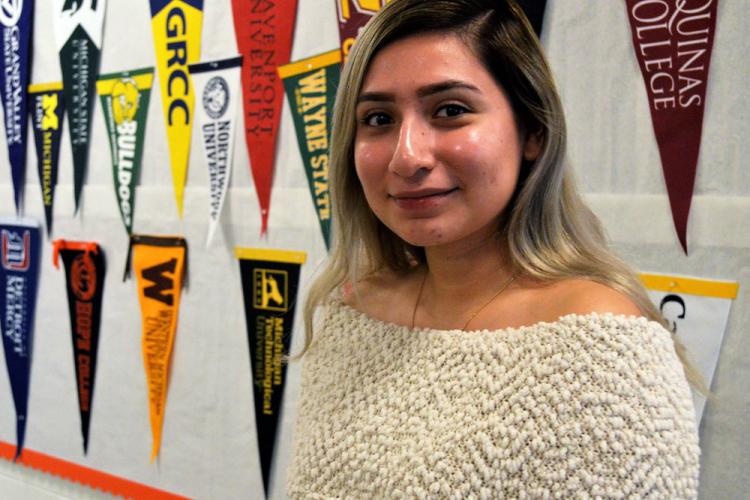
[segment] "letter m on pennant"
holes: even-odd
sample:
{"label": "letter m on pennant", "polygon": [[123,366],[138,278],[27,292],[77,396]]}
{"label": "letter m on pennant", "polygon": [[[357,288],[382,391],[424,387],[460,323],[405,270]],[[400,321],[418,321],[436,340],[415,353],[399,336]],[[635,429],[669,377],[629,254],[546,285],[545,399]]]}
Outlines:
{"label": "letter m on pennant", "polygon": [[172,293],[173,283],[173,278],[165,275],[167,273],[174,274],[176,266],[177,261],[174,257],[170,260],[143,270],[141,274],[143,279],[153,283],[144,289],[145,296],[171,306],[173,305],[173,297]]}

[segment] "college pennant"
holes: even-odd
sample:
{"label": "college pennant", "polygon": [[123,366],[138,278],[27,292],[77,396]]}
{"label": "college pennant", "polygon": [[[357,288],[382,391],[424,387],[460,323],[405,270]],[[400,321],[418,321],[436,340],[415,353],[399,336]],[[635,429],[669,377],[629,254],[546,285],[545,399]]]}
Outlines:
{"label": "college pennant", "polygon": [[645,0],[626,0],[635,52],[645,83],[653,125],[658,146],[675,228],[683,250],[687,253],[687,226],[693,191],[700,145],[709,67],[716,24],[717,0],[684,0],[670,3]]}
{"label": "college pennant", "polygon": [[340,74],[341,51],[337,49],[326,53],[279,67],[278,72],[283,81],[293,118],[299,147],[305,168],[310,189],[326,247],[330,247],[330,232],[331,208],[328,179],[329,156],[328,151],[334,102]]}
{"label": "college pennant", "polygon": [[153,80],[153,67],[99,76],[97,83],[97,90],[100,95],[111,149],[114,186],[122,221],[128,234],[132,234],[132,228],[135,204],[135,189],[139,176],[141,164],[143,140],[145,132],[150,92]]}
{"label": "college pennant", "polygon": [[16,460],[23,450],[27,417],[32,348],[33,327],[39,271],[40,243],[40,231],[37,223],[27,219],[13,221],[9,219],[0,219],[0,295],[0,329],[2,333],[5,357],[16,413]]}
{"label": "college pennant", "polygon": [[78,210],[88,162],[91,117],[94,103],[95,83],[98,71],[102,41],[102,33],[106,0],[77,1],[65,0],[53,0],[55,37],[59,53],[63,84],[63,94],[68,117],[69,129],[74,168],[74,194],[76,211]]}
{"label": "college pennant", "polygon": [[170,360],[177,324],[181,291],[186,272],[187,250],[187,242],[181,237],[169,237],[132,234],[130,240],[130,247],[126,265],[126,276],[128,275],[131,263],[130,255],[132,251],[132,266],[136,275],[142,316],[142,347],[146,377],[149,393],[150,420],[152,433],[152,448],[151,461],[153,462],[159,454],[163,421],[167,395]]}
{"label": "college pennant", "polygon": [[50,237],[53,223],[53,208],[54,196],[58,175],[59,150],[61,141],[64,106],[62,91],[62,82],[52,82],[54,83],[36,84],[28,86],[30,111],[32,119],[32,126],[37,156],[38,175],[40,184],[45,215],[46,228],[48,237]]}
{"label": "college pennant", "polygon": [[343,60],[346,61],[349,53],[360,31],[371,18],[385,5],[392,0],[335,0],[338,18],[340,45]]}
{"label": "college pennant", "polygon": [[277,67],[289,63],[297,8],[297,0],[268,0],[261,2],[254,0],[231,0],[238,48],[244,59],[241,75],[243,91],[243,107],[246,142],[256,191],[261,211],[261,237],[267,230],[275,155],[276,139],[280,121],[284,92],[281,81],[277,75]]}
{"label": "college pennant", "polygon": [[270,469],[286,377],[286,365],[283,360],[290,350],[296,301],[301,264],[305,262],[306,256],[304,252],[280,250],[237,248],[235,254],[239,260],[251,363],[257,434],[264,489],[267,493]]}
{"label": "college pennant", "polygon": [[59,257],[62,257],[66,275],[66,282],[78,396],[84,454],[87,453],[88,446],[90,417],[94,391],[103,292],[105,273],[105,261],[103,253],[98,244],[94,242],[69,241],[60,239],[53,242],[53,265],[59,270]]}
{"label": "college pennant", "polygon": [[152,19],[152,26],[156,56],[170,156],[173,183],[178,213],[182,218],[184,190],[188,166],[193,119],[194,95],[191,80],[188,73],[188,65],[196,62],[200,59],[203,0],[149,0]]}
{"label": "college pennant", "polygon": [[203,140],[203,148],[208,169],[210,202],[209,211],[209,224],[207,236],[207,246],[211,242],[217,226],[228,188],[231,172],[233,153],[235,120],[237,115],[240,86],[240,69],[242,62],[242,56],[233,58],[190,65],[189,70],[193,79],[199,102],[196,113]]}

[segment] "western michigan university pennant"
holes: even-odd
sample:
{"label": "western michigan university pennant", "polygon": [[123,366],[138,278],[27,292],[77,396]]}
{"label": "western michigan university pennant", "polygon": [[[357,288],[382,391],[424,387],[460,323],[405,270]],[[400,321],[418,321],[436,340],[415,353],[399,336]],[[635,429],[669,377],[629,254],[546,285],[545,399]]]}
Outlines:
{"label": "western michigan university pennant", "polygon": [[132,234],[132,230],[135,202],[135,189],[140,172],[143,142],[151,88],[153,80],[153,68],[145,68],[125,72],[102,75],[97,82],[97,90],[100,95],[111,149],[114,186],[122,221],[128,234]]}
{"label": "western michigan university pennant", "polygon": [[360,29],[386,4],[392,0],[335,0],[338,17],[339,32],[342,56],[344,61],[348,58],[350,50],[359,34]]}
{"label": "western michigan university pennant", "polygon": [[261,235],[266,234],[270,207],[270,199],[275,157],[276,139],[280,121],[284,90],[277,74],[277,67],[289,63],[297,8],[297,0],[231,0],[238,47],[244,58],[241,76],[243,91],[243,108],[246,140],[255,187],[261,211]]}
{"label": "western michigan university pennant", "polygon": [[21,211],[25,179],[27,128],[27,89],[30,71],[30,43],[32,32],[33,10],[34,0],[16,0],[12,1],[3,1],[0,7],[0,42],[2,46],[2,54],[0,58],[0,95],[4,111],[4,125],[14,191],[14,200],[17,213]]}
{"label": "western michigan university pennant", "polygon": [[232,165],[235,124],[240,96],[240,69],[242,62],[242,56],[228,59],[201,63],[189,66],[198,99],[196,114],[201,133],[205,157],[209,175],[209,224],[207,238],[207,244],[211,242],[217,226],[228,188]]}
{"label": "western michigan university pennant", "polygon": [[152,19],[152,26],[163,108],[169,148],[173,183],[178,213],[182,217],[184,190],[189,158],[194,108],[194,93],[188,70],[188,64],[199,62],[201,42],[203,0],[149,0]]}
{"label": "western michigan university pennant", "polygon": [[687,254],[687,226],[693,191],[701,139],[709,67],[715,30],[718,0],[687,0],[672,2],[644,0],[626,0],[635,52],[645,83],[653,125],[660,155],[675,228],[683,249]]}
{"label": "western michigan university pennant", "polygon": [[97,243],[57,240],[53,244],[53,263],[58,269],[61,256],[66,274],[66,282],[74,359],[84,453],[88,451],[89,427],[95,380],[105,273],[105,262],[103,252]]}
{"label": "western michigan university pennant", "polygon": [[102,33],[106,1],[102,0],[79,1],[63,0],[53,0],[55,36],[59,53],[63,84],[63,93],[68,120],[74,168],[74,193],[76,210],[78,210],[88,162],[91,117],[94,103],[96,77],[98,72],[102,40]]}
{"label": "western michigan university pennant", "polygon": [[262,249],[237,248],[235,252],[239,260],[250,352],[258,443],[264,488],[267,493],[268,482],[285,383],[286,367],[283,359],[290,351],[297,292],[301,265],[305,262],[306,256],[304,252]]}
{"label": "western michigan university pennant", "polygon": [[30,374],[32,355],[32,341],[39,270],[40,244],[40,232],[36,222],[25,219],[14,221],[0,218],[0,285],[2,289],[0,293],[0,328],[2,334],[5,357],[16,413],[16,460],[23,450],[27,417]]}
{"label": "western michigan university pennant", "polygon": [[[672,330],[686,347],[690,360],[699,371],[709,388],[717,365],[723,338],[729,318],[731,306],[739,291],[739,284],[735,282],[720,281],[681,276],[674,276],[658,274],[641,274],[640,278],[647,289],[650,297],[668,322]],[[696,391],[692,391],[698,423],[701,420],[706,401],[705,396]]]}
{"label": "western michigan university pennant", "polygon": [[59,151],[61,142],[64,107],[62,92],[62,82],[55,82],[30,85],[28,89],[30,111],[36,149],[38,172],[44,208],[47,236],[51,234],[53,222],[53,206],[55,189],[57,184],[58,172]]}
{"label": "western michigan university pennant", "polygon": [[305,168],[312,197],[325,243],[329,248],[330,238],[331,206],[328,179],[329,158],[328,153],[333,107],[340,74],[341,52],[337,49],[329,52],[280,67],[278,71],[284,83],[286,93],[293,116],[298,143]]}
{"label": "western michigan university pennant", "polygon": [[152,437],[152,461],[158,456],[161,442],[161,435],[167,395],[170,360],[177,325],[181,292],[186,267],[187,253],[187,243],[182,237],[165,237],[133,234],[131,238],[132,266],[137,278],[139,298],[142,315],[142,346],[148,391]]}

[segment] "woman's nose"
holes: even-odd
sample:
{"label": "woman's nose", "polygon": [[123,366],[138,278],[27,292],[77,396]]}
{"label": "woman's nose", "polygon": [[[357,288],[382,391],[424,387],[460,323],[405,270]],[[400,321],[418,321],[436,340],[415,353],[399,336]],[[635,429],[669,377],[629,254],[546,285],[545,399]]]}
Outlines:
{"label": "woman's nose", "polygon": [[401,177],[410,178],[419,173],[426,173],[434,167],[433,144],[433,138],[428,125],[419,118],[405,118],[400,125],[397,142],[390,165],[390,170]]}

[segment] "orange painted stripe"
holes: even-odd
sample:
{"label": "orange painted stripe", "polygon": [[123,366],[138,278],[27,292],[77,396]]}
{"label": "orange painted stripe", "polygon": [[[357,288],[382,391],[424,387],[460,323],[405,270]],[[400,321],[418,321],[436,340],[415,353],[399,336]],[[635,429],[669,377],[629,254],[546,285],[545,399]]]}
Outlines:
{"label": "orange painted stripe", "polygon": [[[17,462],[43,472],[56,475],[72,482],[79,483],[118,496],[126,498],[134,498],[148,500],[186,500],[186,497],[155,488],[58,458],[25,448]],[[15,445],[0,441],[0,457],[12,462],[15,455]]]}

